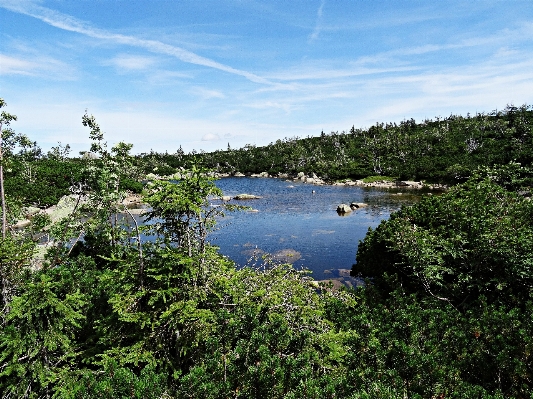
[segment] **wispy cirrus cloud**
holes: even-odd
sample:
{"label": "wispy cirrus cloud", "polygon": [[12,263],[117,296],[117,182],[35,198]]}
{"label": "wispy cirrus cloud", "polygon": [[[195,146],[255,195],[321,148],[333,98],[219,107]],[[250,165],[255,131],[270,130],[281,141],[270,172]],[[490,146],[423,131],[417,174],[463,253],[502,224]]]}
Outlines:
{"label": "wispy cirrus cloud", "polygon": [[0,75],[33,75],[35,70],[37,66],[34,62],[0,54]]}
{"label": "wispy cirrus cloud", "polygon": [[[425,69],[442,69],[440,61],[437,65],[420,63],[418,57],[433,54],[448,54],[453,51],[478,50],[499,56],[503,64],[513,65],[521,59],[528,56],[529,52],[513,48],[516,43],[522,41],[533,41],[533,23],[522,23],[514,29],[506,29],[487,36],[470,37],[457,42],[429,44],[407,47],[402,47],[365,56],[360,56],[352,60],[341,59],[319,60],[314,59],[279,71],[270,72],[266,77],[275,81],[284,82],[293,82],[292,84],[263,87],[258,91],[296,90],[300,87],[296,82],[303,81],[327,81],[367,76],[371,78],[373,74],[376,78],[400,74],[409,74],[415,76]],[[479,63],[484,63],[488,56],[484,56]],[[476,65],[476,61],[472,61],[472,65]]]}
{"label": "wispy cirrus cloud", "polygon": [[[420,68],[411,66],[396,66],[384,68],[382,67],[372,68],[355,65],[351,67],[339,68],[324,66],[325,67],[307,66],[300,66],[296,67],[272,74],[272,79],[283,81],[291,81],[293,82],[305,80],[325,80],[363,76],[412,71]],[[289,89],[291,86],[285,85],[279,87],[282,88]],[[265,91],[271,90],[268,88],[261,89]]]}
{"label": "wispy cirrus cloud", "polygon": [[245,106],[249,108],[260,109],[278,109],[282,110],[287,114],[291,113],[292,109],[293,109],[293,105],[290,104],[290,101],[285,101],[281,102],[275,101],[266,100],[268,101],[254,102],[249,104],[245,104]]}
{"label": "wispy cirrus cloud", "polygon": [[183,62],[208,67],[232,74],[244,77],[252,82],[262,84],[272,84],[267,79],[250,72],[232,67],[194,53],[180,47],[167,44],[157,40],[142,39],[134,36],[115,33],[102,29],[96,28],[85,22],[73,17],[39,5],[30,0],[0,0],[0,6],[8,10],[36,18],[50,25],[60,29],[81,34],[93,38],[144,49],[151,52],[175,57]]}
{"label": "wispy cirrus cloud", "polygon": [[64,63],[51,57],[35,55],[19,55],[13,56],[2,54],[0,54],[0,75],[15,75],[38,76],[40,77],[45,76],[50,77],[54,79],[67,80],[73,79],[74,72],[72,68]]}
{"label": "wispy cirrus cloud", "polygon": [[[500,30],[488,35],[470,37],[466,39],[462,39],[458,41],[451,41],[446,43],[430,44],[408,47],[402,47],[392,50],[376,53],[369,56],[359,57],[356,61],[357,65],[379,64],[403,57],[407,57],[418,56],[433,53],[444,52],[452,50],[462,50],[472,48],[478,48],[497,51],[502,46],[506,46],[522,42],[533,42],[533,23],[532,22],[522,23],[513,29],[508,29]],[[512,62],[512,58],[507,61]]]}
{"label": "wispy cirrus cloud", "polygon": [[222,92],[215,90],[211,90],[200,87],[193,87],[192,90],[193,94],[205,100],[218,98],[219,99],[223,99],[226,97]]}
{"label": "wispy cirrus cloud", "polygon": [[325,4],[325,0],[322,0],[317,12],[317,17],[314,29],[312,33],[310,34],[309,39],[310,42],[316,40],[319,36],[322,29],[322,25],[323,11]]}
{"label": "wispy cirrus cloud", "polygon": [[143,56],[126,54],[120,54],[102,63],[105,65],[109,65],[114,67],[120,71],[142,71],[151,68],[158,63],[157,62],[156,58]]}

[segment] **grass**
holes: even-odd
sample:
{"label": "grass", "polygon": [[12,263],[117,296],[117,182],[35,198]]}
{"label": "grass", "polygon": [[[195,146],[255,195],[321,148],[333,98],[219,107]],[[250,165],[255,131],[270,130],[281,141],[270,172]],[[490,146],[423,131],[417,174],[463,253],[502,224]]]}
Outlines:
{"label": "grass", "polygon": [[379,181],[394,181],[398,179],[394,177],[385,176],[377,175],[375,176],[370,176],[366,177],[363,179],[361,180],[365,183],[373,183]]}

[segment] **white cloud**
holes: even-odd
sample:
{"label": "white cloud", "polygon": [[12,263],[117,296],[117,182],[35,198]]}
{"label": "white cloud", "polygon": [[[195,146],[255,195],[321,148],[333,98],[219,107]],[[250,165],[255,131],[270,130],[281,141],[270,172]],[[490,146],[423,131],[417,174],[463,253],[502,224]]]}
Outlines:
{"label": "white cloud", "polygon": [[220,140],[220,136],[218,134],[208,133],[203,135],[201,140],[204,141],[216,141]]}
{"label": "white cloud", "polygon": [[223,99],[226,97],[222,92],[215,90],[211,90],[199,87],[193,87],[191,91],[195,95],[205,100],[217,98],[219,99]]}
{"label": "white cloud", "polygon": [[121,54],[109,60],[107,60],[102,64],[114,66],[120,71],[140,71],[148,69],[152,67],[157,64],[156,58],[143,56],[126,54]]}

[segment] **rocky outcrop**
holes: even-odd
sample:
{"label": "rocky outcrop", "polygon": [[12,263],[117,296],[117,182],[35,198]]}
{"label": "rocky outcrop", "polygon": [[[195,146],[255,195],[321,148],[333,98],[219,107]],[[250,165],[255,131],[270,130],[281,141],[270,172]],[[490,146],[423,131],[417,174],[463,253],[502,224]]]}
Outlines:
{"label": "rocky outcrop", "polygon": [[[440,184],[426,184],[420,181],[398,180],[394,181],[388,180],[379,180],[367,183],[362,180],[356,180],[346,179],[336,182],[326,181],[319,177],[314,173],[307,175],[303,172],[291,176],[287,173],[279,173],[275,176],[271,175],[267,172],[256,173],[246,172],[246,174],[237,171],[230,174],[228,173],[213,172],[212,175],[218,178],[222,178],[231,176],[238,177],[277,178],[289,179],[291,181],[315,185],[355,186],[374,188],[391,189],[397,188],[400,189],[420,189],[424,188],[432,190],[439,190],[443,191],[448,189],[448,186]],[[151,173],[146,176],[145,183],[154,180],[180,180],[182,175],[178,172],[171,176],[161,176]]]}

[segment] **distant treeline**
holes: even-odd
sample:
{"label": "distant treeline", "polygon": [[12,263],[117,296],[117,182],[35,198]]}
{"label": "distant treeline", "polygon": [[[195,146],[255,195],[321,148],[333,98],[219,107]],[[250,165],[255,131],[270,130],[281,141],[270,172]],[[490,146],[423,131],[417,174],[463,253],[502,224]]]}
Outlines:
{"label": "distant treeline", "polygon": [[500,111],[463,116],[452,115],[446,118],[438,118],[417,123],[413,118],[399,123],[378,123],[368,129],[351,128],[349,132],[321,133],[318,137],[296,138],[286,138],[262,147],[247,145],[239,149],[228,148],[207,153],[193,151],[187,155],[180,149],[174,154],[160,154],[156,153],[142,154],[138,159],[145,171],[162,175],[174,173],[175,169],[195,163],[223,173],[247,172],[252,173],[267,172],[272,175],[282,173],[295,174],[302,172],[333,180],[381,175],[433,182],[457,183],[466,180],[477,167],[500,165],[513,161],[529,166],[533,158],[533,107],[529,105],[519,107],[509,106]]}

